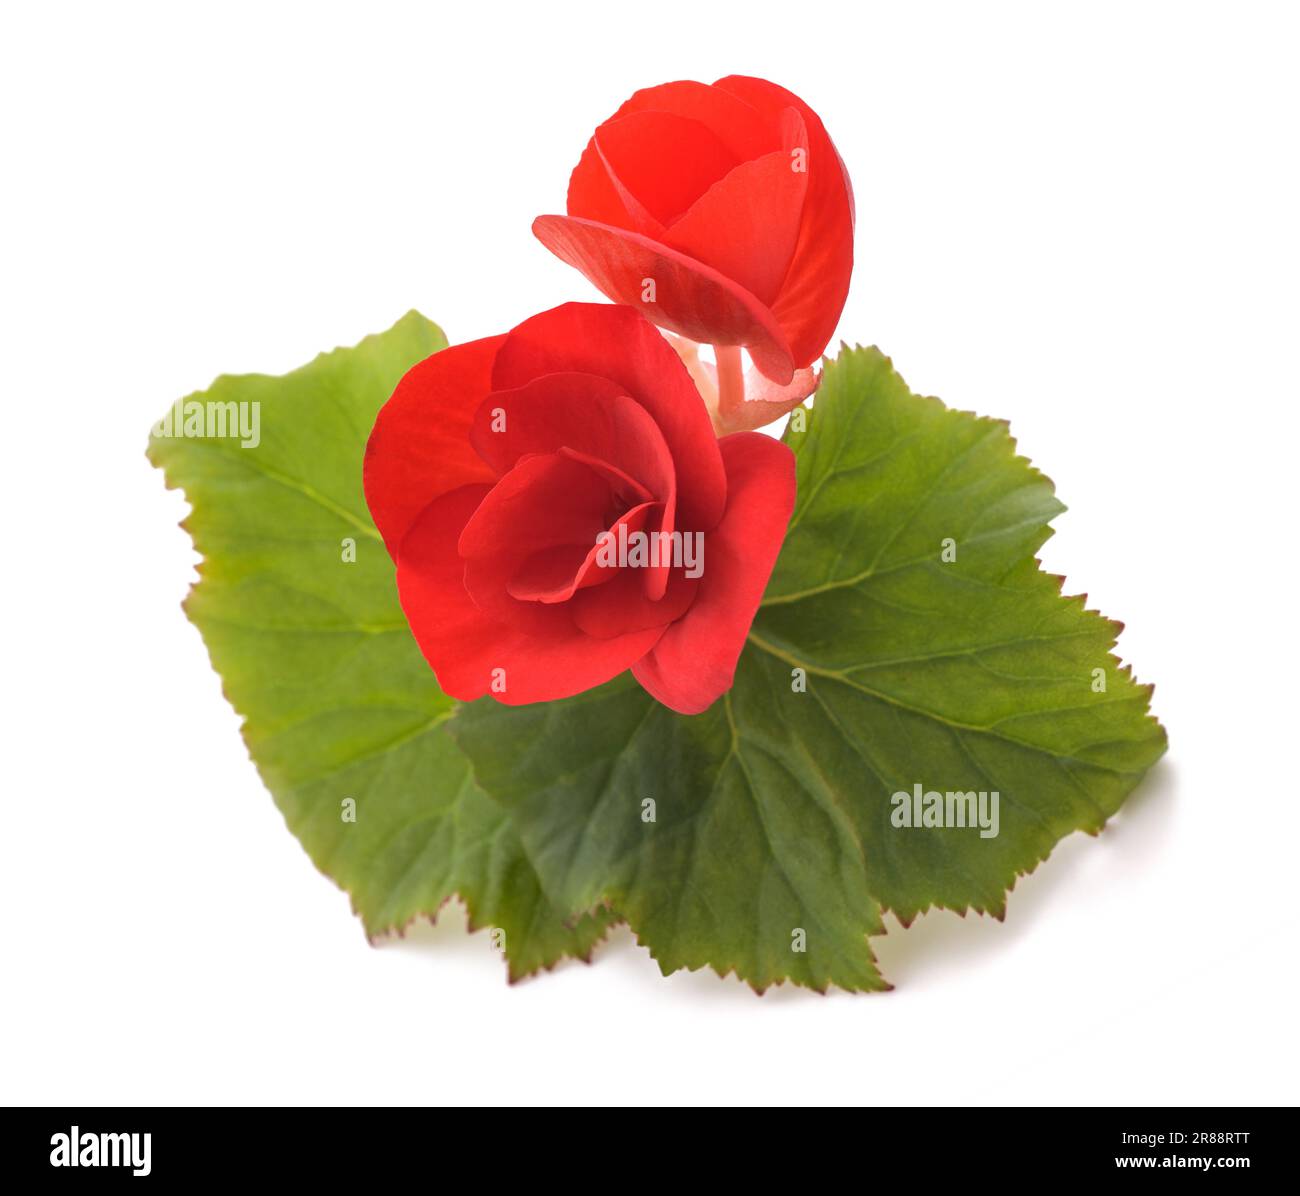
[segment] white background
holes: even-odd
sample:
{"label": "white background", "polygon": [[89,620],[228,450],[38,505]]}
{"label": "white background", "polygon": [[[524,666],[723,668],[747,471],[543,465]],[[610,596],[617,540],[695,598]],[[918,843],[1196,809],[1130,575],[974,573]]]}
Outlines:
{"label": "white background", "polygon": [[[701,1102],[1010,1103],[1295,1102],[1297,1095],[1296,436],[1299,305],[1296,10],[1259,4],[919,5],[603,2],[598,4],[7,6],[0,34],[3,419],[5,792],[0,835],[0,1100],[26,1102]],[[735,72],[764,75],[797,91],[821,113],[853,175],[858,203],[857,270],[840,335],[884,347],[915,389],[1006,419],[1069,505],[1044,562],[1127,626],[1119,650],[1150,681],[1171,753],[1099,840],[1076,835],[1013,894],[1006,924],[938,912],[875,943],[893,994],[820,997],[786,987],[761,999],[707,972],[665,978],[624,930],[583,965],[510,988],[485,935],[465,936],[458,911],[399,943],[369,948],[343,894],[313,869],[260,785],[200,640],[179,609],[196,559],[177,523],[186,507],[142,456],[149,423],[223,370],[281,372],[420,308],[460,341],[503,330],[535,311],[595,292],[530,237],[532,216],[562,209],[567,175],[593,126],[639,85]]]}

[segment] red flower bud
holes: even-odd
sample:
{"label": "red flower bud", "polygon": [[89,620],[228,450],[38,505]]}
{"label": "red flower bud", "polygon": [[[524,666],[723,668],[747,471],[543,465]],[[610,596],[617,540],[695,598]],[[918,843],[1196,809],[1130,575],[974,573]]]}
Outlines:
{"label": "red flower bud", "polygon": [[555,254],[584,273],[611,300],[636,307],[657,325],[697,342],[748,348],[757,368],[779,388],[799,383],[794,374],[817,361],[831,337],[846,299],[852,266],[854,212],[850,178],[818,116],[796,96],[765,80],[732,75],[709,86],[683,80],[639,91],[596,130],[571,177],[566,216],[544,215],[534,221],[534,233]]}

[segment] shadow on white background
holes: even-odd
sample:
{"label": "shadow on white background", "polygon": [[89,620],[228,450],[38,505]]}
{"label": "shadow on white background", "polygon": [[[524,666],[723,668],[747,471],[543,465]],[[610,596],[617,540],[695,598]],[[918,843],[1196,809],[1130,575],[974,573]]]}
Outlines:
{"label": "shadow on white background", "polygon": [[1123,885],[1125,875],[1144,870],[1169,839],[1177,786],[1177,771],[1167,756],[1161,759],[1102,831],[1096,837],[1079,831],[1065,838],[1033,872],[1019,878],[1008,899],[1005,920],[974,914],[960,915],[948,910],[930,910],[905,930],[893,915],[888,915],[888,934],[872,941],[881,968],[898,989],[941,980],[966,966],[987,966],[999,952],[1044,930],[1049,934],[1052,914],[1063,901],[1086,900],[1091,887]]}

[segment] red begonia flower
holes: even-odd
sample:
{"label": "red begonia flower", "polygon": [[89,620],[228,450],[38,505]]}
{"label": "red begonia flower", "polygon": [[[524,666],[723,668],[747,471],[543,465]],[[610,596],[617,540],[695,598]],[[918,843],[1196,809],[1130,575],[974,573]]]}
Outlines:
{"label": "red begonia flower", "polygon": [[446,693],[465,701],[488,694],[510,705],[564,698],[601,684],[629,668],[653,697],[682,714],[699,713],[726,691],[788,525],[796,488],[793,453],[778,441],[750,431],[717,439],[687,369],[664,337],[632,308],[599,304],[569,304],[533,317],[507,334],[445,349],[410,369],[380,412],[366,448],[364,478],[368,507],[396,565],[399,598],[415,637]]}
{"label": "red begonia flower", "polygon": [[[746,349],[767,381],[761,401],[791,406],[808,395],[815,383],[809,370],[831,339],[847,296],[853,256],[854,206],[849,176],[819,118],[800,98],[763,79],[730,76],[708,85],[683,80],[639,91],[595,131],[570,179],[566,216],[544,215],[534,221],[534,233],[552,252],[579,270],[611,300],[640,308],[655,324],[696,342]],[[739,404],[739,383],[724,379],[723,406]],[[753,425],[758,417],[753,413],[721,420],[723,427]]]}

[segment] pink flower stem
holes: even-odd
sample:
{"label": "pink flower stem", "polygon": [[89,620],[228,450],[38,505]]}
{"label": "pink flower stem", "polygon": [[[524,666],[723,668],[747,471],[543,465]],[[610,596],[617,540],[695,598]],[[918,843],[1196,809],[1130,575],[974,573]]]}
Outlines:
{"label": "pink flower stem", "polygon": [[724,420],[739,409],[744,400],[743,364],[740,346],[733,346],[714,345],[718,384],[718,403],[720,415]]}

